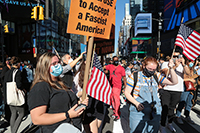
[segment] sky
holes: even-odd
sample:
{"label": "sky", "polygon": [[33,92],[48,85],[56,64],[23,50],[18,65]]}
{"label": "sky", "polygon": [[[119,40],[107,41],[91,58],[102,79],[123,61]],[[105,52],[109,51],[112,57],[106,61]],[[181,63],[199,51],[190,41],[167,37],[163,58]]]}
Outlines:
{"label": "sky", "polygon": [[129,3],[129,0],[117,0],[116,5],[116,14],[115,29],[115,54],[117,51],[116,52],[118,45],[118,40],[120,28],[121,24],[122,26],[122,21],[125,15],[124,16],[125,12],[124,14],[125,7],[125,3]]}

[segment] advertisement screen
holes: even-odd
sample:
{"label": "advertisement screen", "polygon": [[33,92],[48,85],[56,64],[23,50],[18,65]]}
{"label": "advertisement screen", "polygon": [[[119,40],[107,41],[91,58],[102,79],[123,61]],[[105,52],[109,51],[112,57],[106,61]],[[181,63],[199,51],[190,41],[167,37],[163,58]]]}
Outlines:
{"label": "advertisement screen", "polygon": [[178,12],[184,10],[184,9],[198,1],[199,0],[176,0],[176,11]]}
{"label": "advertisement screen", "polygon": [[164,3],[164,30],[171,30],[175,28],[176,26],[180,26],[182,19],[183,21],[182,23],[184,23],[194,19],[200,16],[200,0],[170,0],[165,0]]}
{"label": "advertisement screen", "polygon": [[152,31],[152,14],[150,13],[141,13],[137,14],[137,15],[135,19],[135,36],[137,36],[139,34],[146,34],[150,33],[151,35]]}

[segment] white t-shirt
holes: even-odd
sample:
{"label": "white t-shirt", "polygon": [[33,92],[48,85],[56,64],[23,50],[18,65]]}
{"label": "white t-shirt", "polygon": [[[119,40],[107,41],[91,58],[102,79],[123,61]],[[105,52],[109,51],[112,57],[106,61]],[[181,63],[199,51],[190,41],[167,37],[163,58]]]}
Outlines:
{"label": "white t-shirt", "polygon": [[196,66],[195,69],[196,70],[198,75],[200,75],[200,67],[198,66]]}
{"label": "white t-shirt", "polygon": [[[184,85],[183,87],[184,82],[183,78],[184,74],[184,69],[181,63],[175,70],[176,73],[178,78],[178,83],[175,85],[168,85],[162,89],[166,90],[173,91],[183,92],[184,90]],[[168,68],[168,62],[164,62],[162,65],[162,68],[160,69]],[[169,77],[171,76],[170,74]]]}

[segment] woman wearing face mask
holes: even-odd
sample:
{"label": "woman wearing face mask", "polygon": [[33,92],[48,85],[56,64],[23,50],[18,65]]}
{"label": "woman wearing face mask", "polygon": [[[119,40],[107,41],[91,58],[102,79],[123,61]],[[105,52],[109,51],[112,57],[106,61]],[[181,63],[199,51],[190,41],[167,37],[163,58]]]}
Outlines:
{"label": "woman wearing face mask", "polygon": [[[74,93],[69,90],[67,88],[59,77],[63,70],[59,59],[55,54],[49,52],[44,54],[39,58],[39,59],[37,63],[34,80],[33,81],[30,92],[28,96],[28,103],[32,121],[35,125],[41,125],[41,131],[44,133],[52,133],[60,124],[65,123],[71,123],[71,118],[73,122],[74,126],[81,130],[81,120],[79,116],[83,113],[84,109],[85,108],[81,108],[76,111],[75,112],[75,108],[79,105],[77,105],[77,99]],[[83,103],[87,105],[88,100],[86,99]]]}
{"label": "woman wearing face mask", "polygon": [[144,60],[143,64],[142,69],[143,70],[138,72],[138,77],[136,85],[134,89],[135,90],[133,90],[134,80],[134,76],[133,75],[128,79],[126,88],[125,89],[125,95],[128,100],[132,103],[129,108],[130,112],[129,120],[130,124],[130,133],[139,133],[148,132],[157,133],[159,129],[160,124],[161,112],[161,104],[157,94],[158,92],[158,85],[155,78],[154,74],[157,76],[158,82],[163,84],[170,85],[176,84],[178,82],[177,77],[174,70],[172,68],[174,64],[172,60],[169,61],[170,72],[172,76],[171,77],[171,81],[162,76],[159,72],[155,72],[158,64],[156,59],[152,57],[148,57]]}
{"label": "woman wearing face mask", "polygon": [[[179,104],[178,103],[178,108],[176,109],[176,113],[177,119],[176,119],[179,124],[184,124],[181,117],[179,116],[181,116],[181,112],[184,107],[185,107],[184,113],[185,117],[185,119],[183,119],[189,123],[194,124],[194,123],[191,119],[189,115],[191,109],[193,105],[192,102],[194,91],[186,91],[186,88],[184,92],[182,92]],[[189,75],[184,74],[184,81],[191,81],[194,85],[196,82],[195,78],[199,77],[198,76],[198,75],[194,73],[194,69],[195,65],[193,64],[196,64],[192,61],[187,60],[186,63],[189,67],[190,71]]]}

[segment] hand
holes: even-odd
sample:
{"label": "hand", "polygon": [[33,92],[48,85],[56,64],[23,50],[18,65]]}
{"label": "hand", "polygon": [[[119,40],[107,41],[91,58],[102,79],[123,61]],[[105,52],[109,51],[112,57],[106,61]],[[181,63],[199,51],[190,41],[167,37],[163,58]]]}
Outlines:
{"label": "hand", "polygon": [[195,83],[197,81],[195,79],[191,79],[191,82]]}
{"label": "hand", "polygon": [[144,108],[144,107],[141,103],[137,102],[136,105],[136,107],[138,111],[142,111]]}
{"label": "hand", "polygon": [[82,96],[80,99],[80,101],[81,103],[86,105],[87,107],[88,105],[89,98],[87,96],[86,98],[83,102],[82,100]]}
{"label": "hand", "polygon": [[86,50],[85,52],[82,52],[80,56],[81,60],[83,58],[83,54],[86,54]]}
{"label": "hand", "polygon": [[174,65],[174,63],[172,59],[170,59],[168,65],[171,69]]}
{"label": "hand", "polygon": [[179,59],[183,66],[184,64],[185,66],[185,59],[182,57]]}
{"label": "hand", "polygon": [[84,107],[81,108],[76,111],[75,110],[78,106],[78,104],[77,104],[73,106],[68,112],[70,118],[74,118],[79,116],[83,113],[84,109]]}
{"label": "hand", "polygon": [[178,67],[181,62],[180,61],[177,57],[175,61],[175,66]]}

